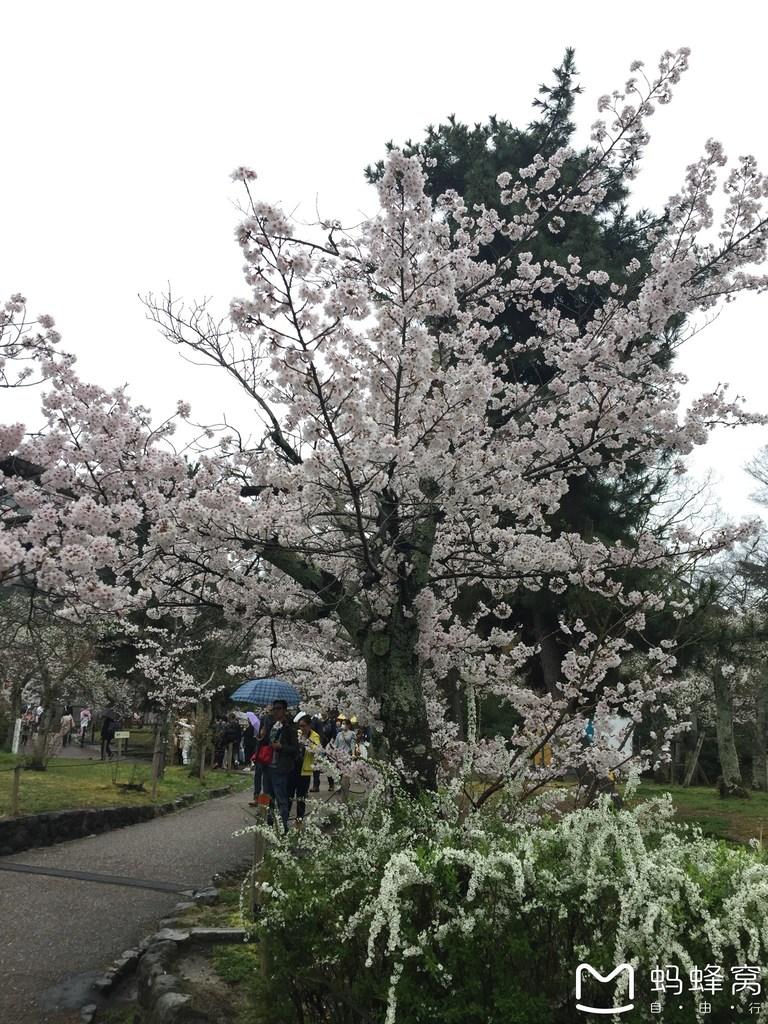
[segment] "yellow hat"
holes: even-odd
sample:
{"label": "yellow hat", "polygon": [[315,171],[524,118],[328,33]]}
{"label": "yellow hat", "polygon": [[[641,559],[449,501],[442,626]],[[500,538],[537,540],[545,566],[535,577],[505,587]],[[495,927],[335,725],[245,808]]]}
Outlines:
{"label": "yellow hat", "polygon": [[353,715],[349,720],[351,725],[352,724],[356,724],[359,722],[358,721],[357,717]]}
{"label": "yellow hat", "polygon": [[341,713],[336,716],[336,721],[342,721],[346,720],[346,716],[342,713]]}

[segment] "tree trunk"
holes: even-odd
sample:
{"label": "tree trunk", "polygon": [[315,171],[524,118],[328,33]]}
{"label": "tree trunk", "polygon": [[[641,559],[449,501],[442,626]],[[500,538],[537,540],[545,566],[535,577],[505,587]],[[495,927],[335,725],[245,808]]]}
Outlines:
{"label": "tree trunk", "polygon": [[3,743],[2,750],[10,752],[12,748],[16,720],[21,717],[22,705],[21,697],[23,688],[28,679],[12,681],[9,698],[9,723],[7,733]]}
{"label": "tree trunk", "polygon": [[464,691],[460,684],[453,686],[451,703],[453,714],[458,726],[458,739],[463,742],[467,739],[466,720],[466,705],[465,707],[466,696]]}
{"label": "tree trunk", "polygon": [[670,783],[673,785],[677,784],[678,779],[677,774],[677,767],[681,757],[680,752],[681,745],[679,739],[672,739],[670,746]]}
{"label": "tree trunk", "polygon": [[716,666],[713,673],[713,680],[716,708],[716,733],[721,772],[720,792],[722,796],[741,795],[745,793],[735,741],[733,715],[732,690],[727,677],[722,674],[720,667]]}
{"label": "tree trunk", "polygon": [[699,765],[699,759],[705,736],[703,731],[698,734],[695,748],[690,752],[686,762],[685,772],[682,785],[686,788],[690,786],[694,775]]}
{"label": "tree trunk", "polygon": [[458,727],[458,739],[462,741],[466,740],[466,709],[465,705],[466,697],[459,675],[455,670],[451,670],[445,678],[440,680],[438,684],[439,688],[444,694],[448,708],[448,715],[451,721],[455,722]]}
{"label": "tree trunk", "polygon": [[680,736],[683,755],[682,777],[684,786],[689,784],[695,770],[695,762],[698,758],[697,748],[700,754],[700,746],[699,742],[700,736],[699,721],[697,711],[691,710],[691,728]]}
{"label": "tree trunk", "polygon": [[408,777],[407,786],[413,792],[437,787],[437,769],[428,726],[425,702],[421,682],[421,670],[416,652],[417,628],[414,621],[403,617],[401,608],[395,607],[386,631],[370,633],[365,642],[364,654],[367,668],[369,692],[380,701],[385,738],[392,758],[401,758]]}
{"label": "tree trunk", "polygon": [[201,700],[197,702],[193,732],[193,747],[195,754],[195,760],[190,770],[190,774],[196,774],[201,780],[204,778],[206,757],[209,741],[211,718],[209,702]]}
{"label": "tree trunk", "polygon": [[38,723],[38,729],[33,738],[29,767],[36,770],[44,770],[52,753],[51,733],[53,728],[53,717],[51,708],[47,705]]}
{"label": "tree trunk", "polygon": [[532,610],[532,625],[535,639],[540,648],[539,658],[544,682],[547,692],[553,696],[560,696],[557,686],[560,679],[562,655],[556,639],[557,631],[557,622],[539,607],[534,606]]}
{"label": "tree trunk", "polygon": [[162,779],[164,775],[165,765],[165,749],[167,741],[168,716],[164,713],[158,716],[155,725],[155,737],[152,764],[152,800],[156,799],[158,781]]}
{"label": "tree trunk", "polygon": [[755,709],[755,718],[753,728],[752,772],[752,785],[755,790],[768,791],[768,676],[762,672],[756,678]]}

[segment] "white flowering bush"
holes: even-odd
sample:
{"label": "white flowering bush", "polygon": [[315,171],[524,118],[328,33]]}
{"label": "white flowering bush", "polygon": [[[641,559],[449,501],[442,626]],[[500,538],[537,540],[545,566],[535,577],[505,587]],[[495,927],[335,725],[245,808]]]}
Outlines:
{"label": "white flowering bush", "polygon": [[[492,811],[462,819],[432,797],[415,803],[400,796],[385,799],[383,787],[375,791],[367,805],[339,808],[332,832],[308,825],[298,840],[273,840],[266,858],[262,906],[254,923],[266,956],[265,998],[290,992],[296,1021],[367,1022],[421,1024],[556,1024],[585,1019],[575,1008],[575,970],[584,961],[605,975],[625,962],[637,971],[633,1020],[696,1021],[698,1003],[689,992],[680,1000],[651,991],[651,971],[658,965],[678,965],[681,976],[707,965],[759,965],[764,962],[768,932],[768,860],[760,850],[729,848],[671,820],[672,806],[667,797],[618,811],[606,801],[558,820],[503,822]],[[719,1000],[710,996],[709,1022],[730,1021],[735,1000],[726,984]],[[592,1005],[612,1005],[623,998],[621,987],[595,985]],[[663,1017],[649,1009],[654,1001],[663,1005]]]}

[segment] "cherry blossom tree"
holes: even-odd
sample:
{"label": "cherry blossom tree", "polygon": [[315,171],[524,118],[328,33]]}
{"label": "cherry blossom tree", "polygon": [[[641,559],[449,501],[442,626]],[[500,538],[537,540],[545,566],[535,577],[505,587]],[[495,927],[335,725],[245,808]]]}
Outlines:
{"label": "cherry blossom tree", "polygon": [[[685,750],[684,785],[691,784],[707,732],[716,739],[719,767],[718,788],[722,796],[745,796],[746,762],[751,762],[752,788],[766,788],[766,750],[768,746],[768,692],[764,667],[767,630],[763,584],[762,543],[758,533],[747,545],[694,568],[687,582],[691,610],[677,630],[676,645],[680,682],[674,697],[680,708],[683,730],[676,740]],[[671,771],[669,781],[676,781]]]}
{"label": "cherry blossom tree", "polygon": [[8,697],[11,726],[4,744],[10,749],[13,732],[12,722],[21,715],[22,701],[42,704],[44,711],[32,752],[32,764],[42,768],[53,750],[51,741],[58,723],[53,713],[57,705],[91,702],[94,694],[101,695],[111,688],[107,672],[97,657],[99,641],[98,630],[89,625],[68,622],[57,617],[51,608],[33,594],[19,590],[0,592],[0,633],[3,637],[3,646],[0,652],[0,677],[8,682]]}
{"label": "cherry blossom tree", "polygon": [[0,389],[33,386],[41,381],[41,356],[66,361],[72,357],[60,354],[57,347],[61,339],[51,315],[43,314],[33,320],[28,317],[25,297],[20,293],[13,293],[0,309]]}
{"label": "cherry blossom tree", "polygon": [[[669,324],[709,311],[745,290],[763,291],[767,225],[762,203],[768,188],[750,157],[727,172],[723,147],[711,140],[668,205],[664,222],[649,228],[650,270],[630,262],[618,279],[571,256],[535,261],[530,243],[542,231],[557,237],[567,213],[594,210],[614,181],[635,175],[648,140],[647,123],[657,104],[666,104],[687,65],[687,50],[664,54],[651,76],[637,61],[623,90],[602,98],[579,179],[562,181],[567,147],[497,178],[504,215],[449,192],[431,200],[421,159],[392,150],[376,185],[380,211],[353,231],[332,220],[306,228],[254,195],[254,171],[236,170],[247,199],[237,238],[244,254],[247,291],[222,322],[200,306],[187,310],[170,295],[149,305],[167,338],[194,359],[216,365],[252,401],[257,420],[247,429],[212,428],[193,452],[173,449],[173,421],[154,427],[146,410],[132,407],[124,391],[108,393],[80,382],[71,365],[45,358],[47,429],[32,438],[5,434],[7,453],[42,468],[37,476],[6,475],[0,572],[65,595],[74,608],[171,610],[186,618],[207,604],[272,632],[286,670],[322,678],[331,652],[378,710],[391,754],[415,787],[435,787],[442,768],[480,770],[494,780],[486,793],[534,776],[537,785],[582,759],[604,771],[617,757],[599,744],[583,745],[585,722],[618,711],[635,721],[675,686],[673,640],[649,645],[643,639],[645,616],[666,601],[655,589],[629,589],[631,574],[726,549],[751,527],[721,527],[702,538],[683,527],[636,531],[631,544],[550,527],[572,481],[596,468],[617,478],[628,464],[654,468],[662,458],[679,464],[716,424],[755,421],[720,388],[679,411],[680,377],[656,359]],[[560,664],[558,682],[543,694],[523,684],[521,670],[536,651],[523,642],[508,599],[516,591],[565,593],[571,586],[594,594],[602,612],[592,621],[563,619],[559,628],[576,638]],[[515,729],[483,752],[453,735],[439,681],[458,677],[471,699],[488,694],[514,709]],[[498,315],[512,305],[533,324],[513,348],[515,357],[530,352],[547,372],[539,379],[520,379],[493,357]],[[598,290],[600,302],[579,322],[548,295]],[[712,201],[724,173],[725,213],[715,226]],[[532,769],[532,758],[548,744],[556,754],[549,769]],[[507,243],[497,259],[480,253],[499,236]],[[462,612],[460,597],[472,589],[482,597]]]}

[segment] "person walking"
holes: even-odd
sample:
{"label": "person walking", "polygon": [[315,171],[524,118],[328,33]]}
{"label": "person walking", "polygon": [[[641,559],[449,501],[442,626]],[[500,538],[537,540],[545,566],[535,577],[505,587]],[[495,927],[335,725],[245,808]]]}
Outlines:
{"label": "person walking", "polygon": [[66,706],[64,713],[60,721],[60,734],[62,741],[62,746],[65,747],[70,744],[72,733],[75,727],[73,712],[72,706]]}
{"label": "person walking", "polygon": [[250,765],[258,744],[258,737],[260,729],[260,718],[253,712],[247,710],[246,715],[248,723],[243,732],[242,743],[244,762],[246,766]]}
{"label": "person walking", "polygon": [[[327,711],[320,731],[321,743],[324,749],[335,744],[335,739],[337,732],[336,720],[332,714]],[[335,783],[332,775],[327,775],[329,792],[333,792]],[[317,784],[317,790],[319,793],[319,778]]]}
{"label": "person walking", "polygon": [[260,726],[257,736],[257,745],[254,757],[254,796],[249,806],[257,806],[260,792],[269,797],[269,809],[267,819],[268,826],[274,824],[274,793],[270,775],[273,756],[273,752],[270,741],[270,733],[275,721],[269,712],[265,712],[260,721]]}
{"label": "person walking", "polygon": [[179,766],[183,764],[181,748],[181,730],[180,723],[176,722],[173,726],[172,735],[172,761],[175,765]]}
{"label": "person walking", "polygon": [[190,763],[190,756],[193,734],[193,728],[191,723],[187,719],[182,717],[177,721],[174,732],[175,759],[179,765],[185,766]]}
{"label": "person walking", "polygon": [[112,759],[113,755],[111,747],[112,741],[117,730],[117,722],[111,711],[106,711],[101,724],[101,760]]}
{"label": "person walking", "polygon": [[[355,732],[344,714],[338,716],[337,721],[338,731],[335,738],[334,745],[336,750],[341,752],[351,758],[355,757],[356,739]],[[350,776],[340,772],[339,784],[342,800],[347,801],[351,783]]]}
{"label": "person walking", "polygon": [[249,806],[256,807],[259,803],[259,798],[262,793],[268,793],[265,775],[272,760],[272,750],[269,742],[267,725],[269,717],[265,715],[261,720],[254,714],[258,726],[254,725],[251,717],[252,713],[248,713],[254,733],[254,747],[249,759],[253,769],[254,776],[252,800],[249,802]]}
{"label": "person walking", "polygon": [[212,743],[214,752],[213,761],[213,769],[219,769],[223,768],[225,750],[224,743],[224,731],[226,723],[219,715],[211,725]]}
{"label": "person walking", "polygon": [[356,731],[356,737],[355,756],[362,760],[368,760],[368,745],[364,728],[360,727]]}
{"label": "person walking", "polygon": [[356,735],[345,715],[340,715],[337,721],[337,726],[338,730],[334,742],[335,749],[342,751],[352,756],[354,755],[356,742]]}
{"label": "person walking", "polygon": [[92,719],[92,713],[88,707],[81,709],[79,717],[79,744],[81,748],[84,747],[87,732],[90,727]]}
{"label": "person walking", "polygon": [[30,738],[33,734],[35,725],[34,716],[34,712],[29,708],[22,717],[20,741],[20,748],[25,749]]}
{"label": "person walking", "polygon": [[234,713],[230,713],[223,731],[222,739],[225,752],[224,762],[225,766],[230,768],[235,767],[239,759],[239,754],[242,735],[242,729]]}
{"label": "person walking", "polygon": [[298,727],[299,731],[298,738],[299,756],[296,762],[294,773],[293,787],[296,799],[296,828],[302,828],[306,809],[306,799],[313,773],[313,766],[315,754],[322,749],[320,736],[313,726],[313,721],[307,713],[300,712],[294,717],[294,722]]}
{"label": "person walking", "polygon": [[[323,719],[318,714],[310,719],[312,730],[317,733],[321,744],[321,750],[323,745],[322,740]],[[313,766],[311,792],[319,793],[320,789],[320,769]]]}
{"label": "person walking", "polygon": [[272,804],[276,806],[283,824],[284,832],[288,832],[288,821],[291,805],[290,788],[295,769],[295,764],[299,751],[298,737],[295,725],[287,716],[287,701],[278,699],[273,702],[270,719],[272,724],[269,729],[269,742],[272,749],[272,762],[265,773],[265,780],[268,780],[269,790],[265,789],[272,799]]}

